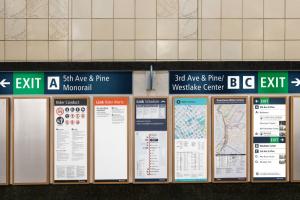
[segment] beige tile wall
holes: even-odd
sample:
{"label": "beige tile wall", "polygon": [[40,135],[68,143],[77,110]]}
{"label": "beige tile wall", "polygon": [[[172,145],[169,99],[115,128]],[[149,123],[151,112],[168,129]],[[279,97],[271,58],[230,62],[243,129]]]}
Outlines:
{"label": "beige tile wall", "polygon": [[300,0],[0,0],[0,61],[99,61],[122,60],[300,60]]}

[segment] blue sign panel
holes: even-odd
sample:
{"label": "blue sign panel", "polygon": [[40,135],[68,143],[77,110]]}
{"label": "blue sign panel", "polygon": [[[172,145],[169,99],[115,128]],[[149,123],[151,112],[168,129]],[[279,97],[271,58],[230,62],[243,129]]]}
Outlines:
{"label": "blue sign panel", "polygon": [[37,73],[31,72],[0,72],[0,94],[16,94],[28,95],[35,94],[132,94],[132,72],[128,71],[120,72],[104,72],[98,71],[100,72],[41,72]]}
{"label": "blue sign panel", "polygon": [[300,72],[294,71],[169,71],[169,93],[172,94],[265,94],[278,93],[282,94],[287,93],[300,93]]}
{"label": "blue sign panel", "polygon": [[12,94],[13,92],[13,88],[12,84],[13,80],[13,74],[9,72],[1,72],[0,75],[0,94],[4,94],[4,95],[8,94]]}
{"label": "blue sign panel", "polygon": [[46,72],[45,75],[45,94],[132,94],[132,72],[57,72]]}

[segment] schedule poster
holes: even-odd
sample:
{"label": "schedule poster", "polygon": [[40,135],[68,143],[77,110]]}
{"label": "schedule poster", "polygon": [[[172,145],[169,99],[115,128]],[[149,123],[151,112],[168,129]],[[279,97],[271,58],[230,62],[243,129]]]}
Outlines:
{"label": "schedule poster", "polygon": [[54,181],[87,181],[88,167],[87,161],[88,149],[88,112],[87,99],[54,99],[54,158]]}
{"label": "schedule poster", "polygon": [[207,136],[207,105],[208,101],[207,98],[195,98],[183,97],[181,98],[174,98],[174,111],[175,115],[174,126],[174,156],[175,156],[174,172],[175,182],[186,182],[207,181]]}
{"label": "schedule poster", "polygon": [[213,146],[214,158],[213,167],[214,173],[214,181],[246,181],[247,177],[247,158],[246,154],[247,150],[247,109],[246,98],[213,98]]}
{"label": "schedule poster", "polygon": [[128,180],[128,145],[127,147],[128,139],[128,97],[94,97],[94,136],[94,147],[95,151],[94,155],[95,159],[95,181],[102,182],[124,182]]}
{"label": "schedule poster", "polygon": [[168,149],[167,124],[167,98],[136,98],[135,101],[135,169],[135,182],[160,182],[167,181],[168,164],[167,157]]}
{"label": "schedule poster", "polygon": [[287,134],[286,129],[286,98],[254,98],[253,101],[253,158],[253,181],[281,181],[286,180],[286,146],[286,138]]}

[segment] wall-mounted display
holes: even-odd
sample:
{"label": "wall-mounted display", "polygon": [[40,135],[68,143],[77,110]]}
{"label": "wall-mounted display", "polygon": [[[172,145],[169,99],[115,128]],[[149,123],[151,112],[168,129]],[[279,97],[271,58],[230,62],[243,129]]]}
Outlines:
{"label": "wall-mounted display", "polygon": [[208,111],[208,98],[204,97],[174,97],[173,100],[173,156],[174,159],[173,164],[173,175],[175,182],[204,182],[208,181]]}
{"label": "wall-mounted display", "polygon": [[88,165],[89,161],[88,157],[89,125],[89,115],[88,98],[72,98],[67,97],[65,98],[54,98],[53,113],[54,135],[54,182],[58,183],[69,182],[87,182],[88,180],[89,169]]}
{"label": "wall-mounted display", "polygon": [[284,97],[253,97],[252,100],[252,166],[252,181],[288,181],[288,136],[287,113],[287,99]]}
{"label": "wall-mounted display", "polygon": [[97,183],[111,182],[115,183],[128,181],[128,111],[129,101],[128,97],[95,97],[93,101],[94,103],[94,173],[94,181]]}
{"label": "wall-mounted display", "polygon": [[166,182],[168,178],[168,143],[167,104],[167,98],[148,98],[135,98],[135,108],[134,131],[134,182]]}
{"label": "wall-mounted display", "polygon": [[12,181],[13,184],[49,184],[49,98],[32,98],[21,97],[13,99],[13,118],[12,141],[12,154],[13,158],[12,163],[13,176]]}
{"label": "wall-mounted display", "polygon": [[234,182],[245,181],[247,180],[248,162],[247,151],[248,145],[247,141],[248,135],[248,124],[247,97],[215,97],[211,99],[213,103],[212,110],[212,142],[212,152],[213,157],[212,166],[212,177],[214,182]]}
{"label": "wall-mounted display", "polygon": [[0,185],[5,185],[9,183],[9,120],[9,99],[5,98],[0,98]]}

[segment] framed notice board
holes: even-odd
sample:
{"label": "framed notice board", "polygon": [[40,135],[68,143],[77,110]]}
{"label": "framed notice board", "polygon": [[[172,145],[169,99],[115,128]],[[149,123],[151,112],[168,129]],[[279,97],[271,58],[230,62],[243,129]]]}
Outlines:
{"label": "framed notice board", "polygon": [[208,155],[208,145],[210,140],[209,135],[209,100],[207,97],[193,96],[184,96],[180,97],[173,97],[173,179],[175,183],[208,182],[208,168],[209,164]]}
{"label": "framed notice board", "polygon": [[300,119],[300,96],[294,96],[296,97],[291,97],[291,116],[290,120],[291,126],[291,165],[290,170],[291,168],[291,181],[294,182],[300,182],[300,152],[299,154],[300,148],[299,144],[300,142],[300,123],[298,123],[298,119]]}
{"label": "framed notice board", "polygon": [[168,132],[168,98],[164,97],[151,98],[145,97],[138,97],[134,99],[135,112],[134,115],[134,165],[133,169],[134,171],[134,183],[167,183],[168,179],[168,149],[169,145]]}
{"label": "framed notice board", "polygon": [[55,97],[53,100],[53,150],[54,160],[53,165],[54,172],[53,176],[54,183],[88,183],[90,170],[89,167],[89,97]]}
{"label": "framed notice board", "polygon": [[252,119],[251,128],[251,139],[252,137],[251,150],[252,154],[251,159],[252,166],[251,177],[252,182],[285,182],[289,180],[289,141],[288,118],[288,106],[287,97],[270,96],[268,97],[252,97],[251,100]]}
{"label": "framed notice board", "polygon": [[9,99],[7,98],[0,98],[0,147],[0,185],[7,185],[9,182],[9,140],[9,112]]}
{"label": "framed notice board", "polygon": [[13,122],[12,137],[12,183],[16,185],[37,184],[49,184],[49,98],[30,97],[15,97],[13,100],[12,124]]}
{"label": "framed notice board", "polygon": [[248,168],[249,164],[248,159],[248,144],[249,134],[248,127],[248,118],[249,114],[248,105],[248,97],[243,97],[226,96],[222,97],[212,97],[212,172],[212,182],[244,182],[248,181]]}
{"label": "framed notice board", "polygon": [[94,113],[94,183],[128,183],[128,174],[129,170],[128,163],[128,155],[129,151],[128,147],[129,111],[129,97],[117,97],[94,97],[93,101]]}

